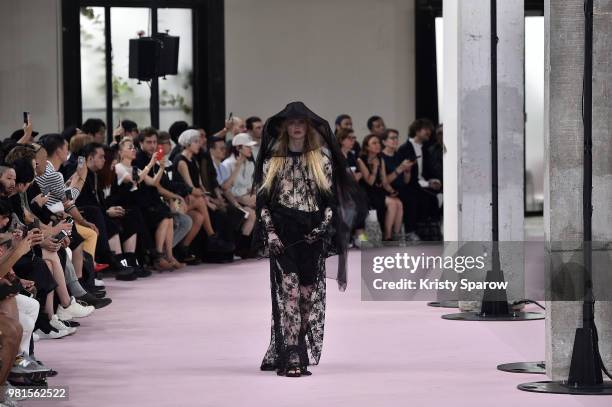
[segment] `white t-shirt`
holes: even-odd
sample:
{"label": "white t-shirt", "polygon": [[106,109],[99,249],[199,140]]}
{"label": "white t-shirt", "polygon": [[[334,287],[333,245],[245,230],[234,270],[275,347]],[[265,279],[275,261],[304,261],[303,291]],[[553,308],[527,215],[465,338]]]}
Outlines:
{"label": "white t-shirt", "polygon": [[414,138],[409,138],[410,141],[414,149],[415,153],[417,157],[418,175],[418,181],[421,187],[429,187],[429,181],[425,180],[422,174],[423,172],[423,157],[422,144],[416,143]]}
{"label": "white t-shirt", "polygon": [[[121,185],[126,177],[129,175],[131,176],[132,175],[133,167],[131,166],[127,166],[122,163],[117,163],[115,166],[115,171],[117,175],[117,185]],[[132,189],[131,187],[131,191],[137,190],[137,186],[134,182]],[[140,174],[140,170],[138,170],[139,172]]]}
{"label": "white t-shirt", "polygon": [[[251,192],[254,171],[255,167],[253,161],[247,160],[242,164],[231,189],[232,194],[237,197],[245,195]],[[236,157],[232,154],[220,164],[224,167],[226,173],[231,174],[236,164]]]}

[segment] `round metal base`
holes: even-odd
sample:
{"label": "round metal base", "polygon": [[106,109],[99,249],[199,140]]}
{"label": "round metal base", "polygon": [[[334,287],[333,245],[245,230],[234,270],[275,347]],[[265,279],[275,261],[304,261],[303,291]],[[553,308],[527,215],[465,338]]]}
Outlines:
{"label": "round metal base", "polygon": [[545,317],[544,313],[530,312],[513,312],[507,315],[484,315],[474,312],[461,312],[463,313],[447,314],[442,316],[442,318],[447,320],[468,321],[515,321],[538,320],[544,319]]}
{"label": "round metal base", "polygon": [[436,301],[427,303],[427,305],[431,307],[448,308],[458,308],[458,301],[456,300],[446,300],[444,301]]}
{"label": "round metal base", "polygon": [[538,362],[521,362],[502,364],[498,365],[497,369],[501,371],[513,373],[543,374],[546,374],[545,363],[543,360]]}
{"label": "round metal base", "polygon": [[540,393],[565,394],[574,395],[605,395],[612,396],[612,382],[605,380],[603,384],[594,386],[581,386],[579,387],[571,386],[563,382],[555,381],[543,381],[539,382],[534,382],[521,384],[517,386],[518,389],[524,391]]}

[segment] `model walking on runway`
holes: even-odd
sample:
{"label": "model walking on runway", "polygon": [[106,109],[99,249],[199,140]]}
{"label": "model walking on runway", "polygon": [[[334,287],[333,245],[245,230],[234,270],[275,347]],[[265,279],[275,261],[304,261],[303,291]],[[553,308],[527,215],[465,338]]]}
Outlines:
{"label": "model walking on runway", "polygon": [[270,258],[270,272],[272,303],[272,319],[271,340],[260,370],[276,370],[278,375],[297,377],[311,374],[306,366],[318,364],[321,354],[324,328],[326,283],[325,258],[335,254],[340,255],[337,279],[341,292],[346,288],[346,250],[349,232],[341,211],[350,182],[342,154],[327,122],[311,111],[302,102],[293,102],[266,122],[254,177],[254,184],[257,189],[257,223],[255,235],[256,243]]}

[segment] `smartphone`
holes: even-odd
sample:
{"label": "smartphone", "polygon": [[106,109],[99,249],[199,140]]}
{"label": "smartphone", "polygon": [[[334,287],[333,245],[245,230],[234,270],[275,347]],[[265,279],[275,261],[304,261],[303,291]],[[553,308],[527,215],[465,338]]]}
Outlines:
{"label": "smartphone", "polygon": [[160,146],[157,151],[156,154],[156,159],[159,161],[161,161],[163,158],[165,154],[164,155],[163,147]]}
{"label": "smartphone", "polygon": [[79,156],[78,159],[78,168],[82,168],[84,166],[85,162],[85,157],[81,156]]}
{"label": "smartphone", "polygon": [[23,113],[23,121],[25,125],[27,125],[29,121],[29,112],[25,111]]}
{"label": "smartphone", "polygon": [[34,229],[40,229],[40,223],[39,219],[34,219],[34,220],[31,224],[27,226],[28,230],[28,231]]}
{"label": "smartphone", "polygon": [[135,165],[132,169],[132,177],[133,181],[137,183],[139,178],[138,168]]}
{"label": "smartphone", "polygon": [[68,233],[63,230],[61,231],[53,237],[56,241],[58,243],[60,243],[68,237]]}
{"label": "smartphone", "polygon": [[73,200],[72,191],[71,189],[67,189],[66,191],[65,189],[65,193],[66,199],[70,201]]}

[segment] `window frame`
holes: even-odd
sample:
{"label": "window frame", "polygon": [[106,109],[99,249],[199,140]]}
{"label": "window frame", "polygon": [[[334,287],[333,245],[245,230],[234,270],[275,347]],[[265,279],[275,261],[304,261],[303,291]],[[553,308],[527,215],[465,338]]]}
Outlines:
{"label": "window frame", "polygon": [[[216,131],[224,127],[225,111],[225,79],[224,4],[223,0],[62,0],[62,18],[63,112],[64,126],[82,125],[82,109],[80,43],[80,7],[105,7],[106,113],[107,137],[110,142],[113,128],[112,117],[112,76],[110,30],[112,23],[110,19],[110,7],[127,7],[150,8],[152,17],[151,32],[157,31],[157,10],[164,8],[192,8],[193,56],[193,123],[203,127],[208,131]],[[152,80],[151,124],[158,127],[159,123],[159,88],[157,80]]]}

